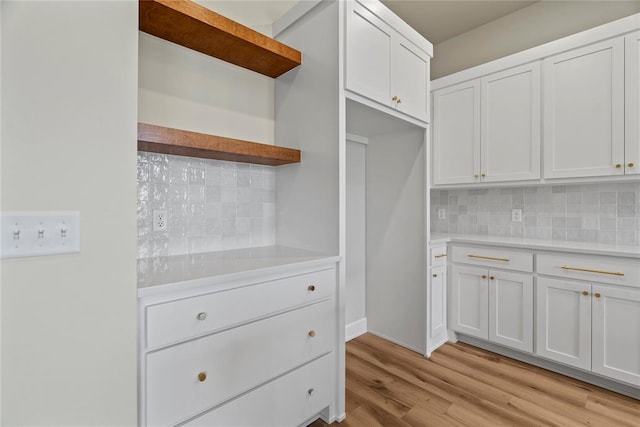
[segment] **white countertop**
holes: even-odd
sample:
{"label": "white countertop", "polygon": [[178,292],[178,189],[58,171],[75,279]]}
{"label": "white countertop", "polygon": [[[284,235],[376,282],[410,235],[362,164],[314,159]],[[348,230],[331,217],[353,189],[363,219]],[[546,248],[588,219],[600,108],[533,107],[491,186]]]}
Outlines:
{"label": "white countertop", "polygon": [[431,237],[429,243],[431,247],[450,242],[457,243],[493,245],[497,246],[529,249],[538,250],[559,251],[600,255],[605,255],[636,258],[640,259],[640,246],[634,246],[615,244],[608,244],[585,242],[579,242],[533,239],[476,235],[432,233],[431,233]]}
{"label": "white countertop", "polygon": [[192,288],[206,284],[257,277],[262,275],[273,274],[283,271],[288,267],[303,268],[310,268],[339,261],[341,257],[322,254],[305,250],[280,246],[269,246],[234,250],[140,259],[138,261],[138,297],[150,296],[178,289]]}

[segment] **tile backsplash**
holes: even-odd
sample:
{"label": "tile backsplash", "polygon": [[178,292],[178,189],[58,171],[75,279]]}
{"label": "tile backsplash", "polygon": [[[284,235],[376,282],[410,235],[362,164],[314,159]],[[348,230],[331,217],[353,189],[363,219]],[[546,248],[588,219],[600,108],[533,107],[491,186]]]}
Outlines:
{"label": "tile backsplash", "polygon": [[[640,182],[619,183],[478,189],[431,190],[431,231],[436,232],[546,239],[568,241],[611,243],[640,245]],[[512,209],[522,209],[522,222],[512,222]],[[445,209],[446,219],[438,219],[438,209]]]}
{"label": "tile backsplash", "polygon": [[[137,216],[138,236],[138,258],[175,255],[273,245],[276,238],[276,210],[275,171],[273,167],[249,164],[167,155],[139,151],[137,160],[138,200]],[[168,214],[167,231],[152,231],[152,215],[154,210],[166,210]]]}

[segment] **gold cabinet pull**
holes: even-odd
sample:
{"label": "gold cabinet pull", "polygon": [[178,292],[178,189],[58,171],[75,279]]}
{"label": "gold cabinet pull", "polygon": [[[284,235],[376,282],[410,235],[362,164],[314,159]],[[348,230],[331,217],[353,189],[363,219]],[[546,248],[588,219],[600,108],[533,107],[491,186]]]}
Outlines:
{"label": "gold cabinet pull", "polygon": [[308,332],[308,336],[312,338],[316,336],[316,334],[314,330],[312,330]]}
{"label": "gold cabinet pull", "polygon": [[580,271],[594,273],[611,275],[620,276],[624,276],[624,273],[620,272],[615,272],[602,270],[592,269],[578,267],[564,266],[559,267],[564,270]]}
{"label": "gold cabinet pull", "polygon": [[483,173],[482,172],[481,177],[485,177],[486,175],[487,174]]}
{"label": "gold cabinet pull", "polygon": [[601,296],[601,294],[600,293],[596,293],[593,295],[597,298],[600,298]]}
{"label": "gold cabinet pull", "polygon": [[494,276],[490,276],[489,279],[491,280],[495,280],[495,277]]}
{"label": "gold cabinet pull", "polygon": [[307,291],[314,292],[315,290],[315,286],[313,285],[309,285],[307,289],[309,290]]}
{"label": "gold cabinet pull", "polygon": [[397,98],[397,103],[400,104],[402,102],[400,98]]}
{"label": "gold cabinet pull", "polygon": [[619,169],[623,166],[622,165],[618,163],[618,164],[615,165],[615,168]]}
{"label": "gold cabinet pull", "polygon": [[474,178],[478,178],[480,176],[477,174],[478,173],[474,174]]}
{"label": "gold cabinet pull", "polygon": [[392,101],[397,102],[398,102],[399,98],[397,96],[393,96],[392,99]]}
{"label": "gold cabinet pull", "polygon": [[205,312],[200,312],[199,314],[198,312],[197,318],[198,320],[203,321],[207,318],[207,313]]}
{"label": "gold cabinet pull", "polygon": [[500,261],[505,262],[509,262],[510,260],[509,258],[505,258],[486,256],[480,255],[468,254],[467,257],[471,258],[475,258],[482,259]]}
{"label": "gold cabinet pull", "polygon": [[448,255],[446,254],[438,254],[440,255],[436,255],[433,257],[438,259],[439,258],[445,257]]}
{"label": "gold cabinet pull", "polygon": [[207,376],[206,372],[200,372],[198,375],[198,379],[200,382],[204,382],[206,380]]}
{"label": "gold cabinet pull", "polygon": [[634,167],[634,163],[630,162],[630,164],[629,162],[627,166],[628,168],[632,168]]}
{"label": "gold cabinet pull", "polygon": [[486,279],[488,277],[486,275],[482,275],[481,277],[482,279]]}
{"label": "gold cabinet pull", "polygon": [[437,274],[433,274],[432,277],[436,278],[439,276]]}
{"label": "gold cabinet pull", "polygon": [[584,291],[581,293],[585,296],[589,295],[589,292],[588,291]]}

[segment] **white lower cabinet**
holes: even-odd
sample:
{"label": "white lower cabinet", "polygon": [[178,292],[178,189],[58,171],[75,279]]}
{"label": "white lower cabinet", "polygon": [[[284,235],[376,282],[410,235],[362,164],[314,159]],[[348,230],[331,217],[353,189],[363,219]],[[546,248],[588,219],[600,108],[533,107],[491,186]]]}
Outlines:
{"label": "white lower cabinet", "polygon": [[451,312],[450,323],[453,330],[468,335],[492,341],[499,344],[531,353],[533,349],[533,280],[530,274],[508,272],[472,267],[453,265],[451,271]]}
{"label": "white lower cabinet", "polygon": [[572,366],[584,369],[591,369],[591,309],[590,284],[545,278],[538,278],[536,299],[537,307],[536,319],[537,326],[536,353],[541,356]]}
{"label": "white lower cabinet", "polygon": [[187,422],[198,425],[297,425],[305,422],[333,404],[336,395],[335,384],[336,332],[335,265],[314,271],[290,271],[269,280],[247,281],[220,291],[204,285],[186,295],[184,290],[140,300],[140,425],[175,425]]}
{"label": "white lower cabinet", "polygon": [[620,289],[606,286],[592,285],[592,371],[602,375],[632,384],[640,387],[640,290],[626,289]]}
{"label": "white lower cabinet", "polygon": [[428,313],[429,318],[427,344],[427,356],[436,349],[447,341],[447,324],[446,320],[447,294],[446,290],[447,276],[446,264],[431,268],[431,276],[429,283],[428,297],[429,299],[428,304],[429,308]]}

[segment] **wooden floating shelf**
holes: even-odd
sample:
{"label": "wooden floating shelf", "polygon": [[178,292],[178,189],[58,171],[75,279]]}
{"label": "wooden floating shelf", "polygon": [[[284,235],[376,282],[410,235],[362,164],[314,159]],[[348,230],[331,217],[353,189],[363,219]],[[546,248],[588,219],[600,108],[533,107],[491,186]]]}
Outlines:
{"label": "wooden floating shelf", "polygon": [[139,29],[144,32],[267,76],[274,78],[302,64],[302,53],[288,46],[188,0],[139,0]]}
{"label": "wooden floating shelf", "polygon": [[166,154],[248,163],[276,166],[300,162],[300,150],[240,140],[188,131],[141,123],[138,123],[138,150]]}

